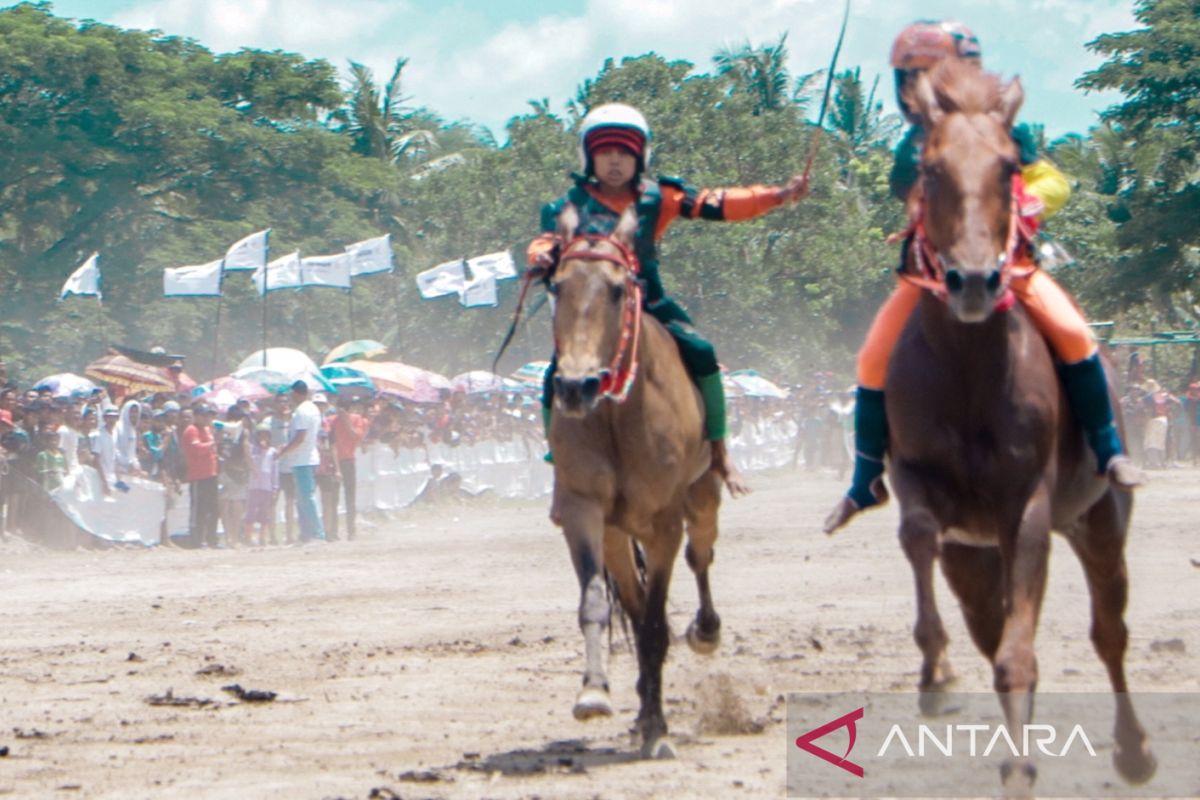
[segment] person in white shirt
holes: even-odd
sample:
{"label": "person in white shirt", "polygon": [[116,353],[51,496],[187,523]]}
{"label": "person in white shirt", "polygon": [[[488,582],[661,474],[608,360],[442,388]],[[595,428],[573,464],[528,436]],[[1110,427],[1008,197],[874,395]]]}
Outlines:
{"label": "person in white shirt", "polygon": [[322,521],[317,509],[315,471],[320,462],[318,440],[322,425],[322,417],[317,407],[308,397],[308,386],[303,380],[298,380],[291,386],[291,397],[294,408],[291,420],[289,441],[280,452],[280,459],[291,468],[295,484],[295,493],[300,542],[307,542],[317,540],[324,541],[326,537]]}
{"label": "person in white shirt", "polygon": [[111,406],[103,412],[103,422],[92,435],[91,439],[92,451],[95,456],[95,464],[103,491],[107,495],[111,494],[111,488],[116,481],[116,459],[117,451],[116,426],[120,413],[115,406]]}

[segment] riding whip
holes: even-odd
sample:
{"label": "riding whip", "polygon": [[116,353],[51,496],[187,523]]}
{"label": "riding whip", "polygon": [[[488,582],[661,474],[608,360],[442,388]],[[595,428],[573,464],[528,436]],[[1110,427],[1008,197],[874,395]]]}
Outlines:
{"label": "riding whip", "polygon": [[823,122],[829,102],[838,59],[845,35],[850,11],[850,0],[846,0],[839,34],[826,79],[821,105],[803,175],[806,182],[810,176],[812,167],[818,148],[823,128]]}

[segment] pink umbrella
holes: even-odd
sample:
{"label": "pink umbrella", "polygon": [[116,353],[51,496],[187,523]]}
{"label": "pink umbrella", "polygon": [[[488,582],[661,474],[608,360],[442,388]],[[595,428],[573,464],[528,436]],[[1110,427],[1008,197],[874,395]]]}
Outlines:
{"label": "pink umbrella", "polygon": [[196,393],[196,397],[219,407],[232,405],[242,398],[253,402],[271,397],[271,393],[260,384],[254,381],[226,376],[215,380],[210,384],[202,387],[203,391]]}

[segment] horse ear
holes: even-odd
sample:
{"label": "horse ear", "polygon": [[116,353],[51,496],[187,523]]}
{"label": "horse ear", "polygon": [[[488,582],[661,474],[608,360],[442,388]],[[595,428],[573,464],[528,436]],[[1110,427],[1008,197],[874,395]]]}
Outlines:
{"label": "horse ear", "polygon": [[1015,122],[1017,114],[1023,102],[1024,96],[1023,88],[1018,77],[1014,77],[1001,91],[1000,103],[994,114],[1007,130],[1012,128]]}
{"label": "horse ear", "polygon": [[566,203],[560,212],[557,221],[557,234],[560,240],[564,242],[568,242],[573,239],[580,222],[578,210],[572,203]]}
{"label": "horse ear", "polygon": [[638,229],[639,222],[635,207],[632,203],[622,214],[614,231],[613,237],[627,248],[632,248],[634,244],[634,240]]}
{"label": "horse ear", "polygon": [[945,116],[945,111],[942,107],[928,73],[923,73],[918,76],[915,84],[912,89],[912,101],[915,105],[927,131],[937,126]]}

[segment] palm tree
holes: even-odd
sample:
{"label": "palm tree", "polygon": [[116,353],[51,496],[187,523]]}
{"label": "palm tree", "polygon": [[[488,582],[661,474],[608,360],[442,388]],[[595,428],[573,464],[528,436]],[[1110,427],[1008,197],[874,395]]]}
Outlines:
{"label": "palm tree", "polygon": [[[789,107],[797,97],[790,93],[791,79],[786,64],[788,54],[786,46],[787,33],[784,33],[774,45],[756,48],[747,43],[736,49],[723,48],[714,57],[718,75],[731,77],[736,90],[754,96],[754,114],[758,115],[766,111],[774,111]],[[803,83],[796,88],[802,89]]]}
{"label": "palm tree", "polygon": [[401,89],[402,72],[409,60],[403,57],[397,59],[391,76],[381,91],[376,85],[372,71],[361,63],[350,62],[351,83],[349,104],[334,115],[341,129],[352,137],[355,152],[393,163],[401,163],[425,160],[436,149],[440,120],[427,112],[411,109],[404,105],[409,98],[402,96]]}

